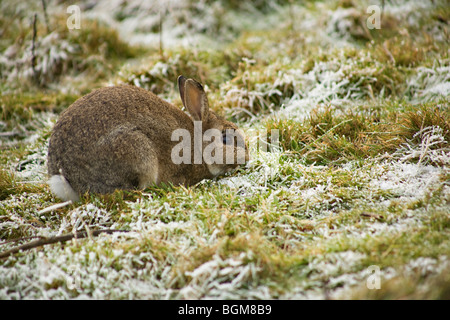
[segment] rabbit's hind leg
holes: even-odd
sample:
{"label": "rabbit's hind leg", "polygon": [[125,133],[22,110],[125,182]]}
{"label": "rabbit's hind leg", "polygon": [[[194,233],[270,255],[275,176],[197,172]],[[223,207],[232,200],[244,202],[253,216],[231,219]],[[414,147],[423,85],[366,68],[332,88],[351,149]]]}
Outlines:
{"label": "rabbit's hind leg", "polygon": [[112,192],[116,189],[141,189],[158,181],[158,162],[154,147],[148,137],[135,127],[123,125],[114,129],[107,135],[98,140],[96,147],[96,151],[100,158],[96,163],[96,168],[92,170],[91,181],[88,183],[90,191],[104,193],[108,193]]}

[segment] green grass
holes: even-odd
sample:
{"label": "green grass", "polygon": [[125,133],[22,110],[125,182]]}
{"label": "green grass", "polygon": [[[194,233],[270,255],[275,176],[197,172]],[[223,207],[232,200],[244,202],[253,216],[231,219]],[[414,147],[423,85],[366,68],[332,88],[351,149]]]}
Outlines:
{"label": "green grass", "polygon": [[[383,105],[377,105],[369,107],[364,106],[359,113],[352,110],[343,112],[334,108],[316,109],[312,110],[308,118],[301,122],[288,119],[278,119],[274,118],[267,120],[265,125],[267,131],[278,130],[282,148],[287,151],[291,151],[304,157],[307,163],[315,163],[325,165],[332,163],[339,163],[357,160],[362,160],[367,157],[376,157],[385,153],[392,153],[407,141],[417,140],[416,134],[427,127],[436,126],[442,128],[445,141],[450,141],[450,126],[448,120],[450,116],[450,108],[441,102],[415,106],[413,110],[403,108],[399,105],[394,107],[388,102]],[[442,144],[436,147],[443,147]]]}

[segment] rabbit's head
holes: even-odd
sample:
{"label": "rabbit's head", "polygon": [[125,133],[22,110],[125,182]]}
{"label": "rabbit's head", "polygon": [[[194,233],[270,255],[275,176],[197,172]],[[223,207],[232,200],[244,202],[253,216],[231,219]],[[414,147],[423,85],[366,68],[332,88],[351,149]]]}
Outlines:
{"label": "rabbit's head", "polygon": [[194,124],[194,164],[199,164],[199,161],[204,161],[209,171],[213,177],[218,176],[230,171],[235,168],[246,163],[249,159],[248,149],[246,145],[243,133],[234,123],[226,120],[210,110],[207,96],[201,84],[194,80],[179,76],[178,83],[181,100],[184,106],[192,117]]}

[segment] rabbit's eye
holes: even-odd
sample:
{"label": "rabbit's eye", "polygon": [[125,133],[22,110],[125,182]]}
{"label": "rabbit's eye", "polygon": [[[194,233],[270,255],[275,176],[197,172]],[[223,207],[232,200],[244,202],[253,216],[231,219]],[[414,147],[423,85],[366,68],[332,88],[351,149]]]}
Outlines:
{"label": "rabbit's eye", "polygon": [[228,145],[234,144],[233,143],[234,137],[233,135],[229,135],[225,133],[223,135],[223,144]]}

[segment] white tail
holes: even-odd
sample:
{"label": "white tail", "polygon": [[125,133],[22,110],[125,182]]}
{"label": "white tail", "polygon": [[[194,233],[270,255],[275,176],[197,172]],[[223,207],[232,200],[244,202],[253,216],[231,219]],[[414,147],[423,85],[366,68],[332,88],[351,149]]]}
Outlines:
{"label": "white tail", "polygon": [[75,202],[79,200],[79,196],[72,188],[64,176],[60,175],[54,175],[49,179],[48,183],[53,194],[54,194],[59,198],[66,201],[70,200],[73,202]]}

